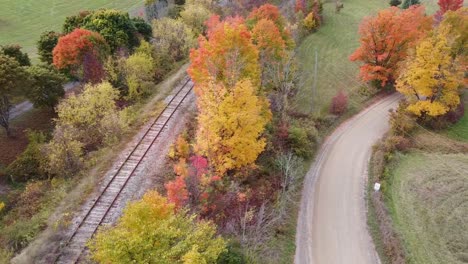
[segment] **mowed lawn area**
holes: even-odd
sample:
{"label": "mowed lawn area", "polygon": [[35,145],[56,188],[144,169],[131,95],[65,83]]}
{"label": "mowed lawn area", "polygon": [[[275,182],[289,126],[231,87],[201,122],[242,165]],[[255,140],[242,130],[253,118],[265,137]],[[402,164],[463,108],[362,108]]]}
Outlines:
{"label": "mowed lawn area", "polygon": [[[359,64],[348,60],[349,56],[359,45],[359,39],[358,30],[360,22],[364,17],[374,15],[381,9],[389,7],[388,1],[380,0],[343,0],[344,7],[339,13],[335,13],[335,1],[324,1],[324,24],[317,31],[306,38],[301,44],[298,49],[298,55],[303,70],[301,86],[298,97],[298,110],[309,112],[316,112],[326,110],[330,103],[331,99],[339,90],[343,90],[349,93],[353,93],[353,97],[350,101],[351,106],[359,107],[362,100],[367,99],[357,93],[360,87],[367,85],[358,80]],[[318,54],[318,77],[315,91],[313,91],[314,78],[315,50]],[[436,1],[434,0],[421,1],[427,6],[427,10],[429,14],[433,13],[435,9]]]}
{"label": "mowed lawn area", "polygon": [[392,186],[388,194],[390,208],[397,231],[401,234],[407,251],[408,263],[415,264],[468,263],[468,154],[445,154],[416,152],[401,156],[398,163],[391,173]]}
{"label": "mowed lawn area", "polygon": [[103,8],[113,8],[121,10],[128,11],[132,14],[138,14],[143,3],[143,0],[0,0],[0,45],[11,44],[20,44],[33,60],[37,62],[36,43],[41,33],[48,30],[60,31],[65,18],[82,10],[89,10]]}

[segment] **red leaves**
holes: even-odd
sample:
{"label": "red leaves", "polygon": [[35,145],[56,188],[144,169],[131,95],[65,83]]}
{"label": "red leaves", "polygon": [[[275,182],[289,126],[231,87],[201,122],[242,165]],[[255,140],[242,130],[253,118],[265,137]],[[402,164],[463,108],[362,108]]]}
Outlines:
{"label": "red leaves", "polygon": [[346,94],[342,91],[339,91],[336,96],[333,97],[330,109],[330,112],[335,115],[339,115],[343,114],[346,110],[348,103],[348,98]]}
{"label": "red leaves", "polygon": [[59,38],[58,42],[53,51],[53,63],[57,69],[62,69],[67,68],[75,70],[83,66],[84,77],[83,75],[84,80],[94,83],[100,82],[104,74],[102,66],[101,58],[107,50],[108,47],[103,37],[98,33],[79,28],[66,35]]}
{"label": "red leaves", "polygon": [[463,0],[440,0],[438,1],[439,9],[434,16],[434,17],[437,23],[438,22],[442,21],[443,15],[448,11],[455,11],[459,9],[463,6]]}

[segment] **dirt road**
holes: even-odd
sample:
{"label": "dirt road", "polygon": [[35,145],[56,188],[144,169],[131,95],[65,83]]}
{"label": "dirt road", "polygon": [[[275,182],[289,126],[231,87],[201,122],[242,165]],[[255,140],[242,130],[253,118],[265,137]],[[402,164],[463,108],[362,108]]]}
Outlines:
{"label": "dirt road", "polygon": [[388,109],[396,107],[399,97],[395,94],[377,102],[343,124],[327,138],[306,177],[302,197],[297,229],[295,264],[374,264],[380,262],[374,248],[366,223],[365,184],[367,177],[367,168],[372,146],[388,129]]}

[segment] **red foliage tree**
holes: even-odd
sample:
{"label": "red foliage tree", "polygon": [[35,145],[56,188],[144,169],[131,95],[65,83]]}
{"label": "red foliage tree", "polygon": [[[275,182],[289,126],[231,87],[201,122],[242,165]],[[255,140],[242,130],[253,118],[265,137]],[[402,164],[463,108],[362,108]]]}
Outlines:
{"label": "red foliage tree", "polygon": [[306,1],[304,0],[296,0],[295,7],[295,11],[296,13],[300,11],[304,14],[305,14],[309,13],[307,12]]}
{"label": "red foliage tree", "polygon": [[417,42],[431,27],[431,22],[429,17],[425,16],[424,6],[412,6],[408,9],[402,10],[396,7],[391,7],[381,11],[374,17],[365,18],[362,22],[359,29],[360,39],[360,46],[350,57],[350,61],[361,61],[364,63],[360,68],[360,76],[363,81],[379,81],[383,87],[388,82],[393,83],[398,75],[398,69],[397,64],[406,58],[409,49],[414,46]]}
{"label": "red foliage tree", "polygon": [[85,77],[94,82],[101,78],[103,74],[102,65],[101,61],[107,53],[108,47],[103,37],[98,33],[79,28],[66,35],[59,38],[58,42],[53,51],[53,63],[57,69],[68,69],[76,73],[82,68],[87,72]]}
{"label": "red foliage tree", "polygon": [[439,9],[434,16],[436,22],[439,23],[442,21],[443,15],[448,11],[455,11],[463,7],[463,0],[440,0],[438,1]]}

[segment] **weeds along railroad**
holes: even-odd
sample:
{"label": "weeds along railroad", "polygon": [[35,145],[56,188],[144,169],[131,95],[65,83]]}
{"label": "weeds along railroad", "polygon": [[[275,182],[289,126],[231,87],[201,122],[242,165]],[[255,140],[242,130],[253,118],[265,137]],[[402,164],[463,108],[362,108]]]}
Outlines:
{"label": "weeds along railroad", "polygon": [[101,225],[109,222],[108,217],[111,209],[117,207],[118,199],[120,195],[127,185],[129,181],[136,172],[153,145],[163,132],[171,119],[189,95],[193,88],[193,83],[188,77],[182,86],[172,98],[166,106],[149,127],[133,149],[127,156],[123,163],[117,169],[98,196],[92,203],[90,208],[87,208],[86,213],[78,219],[76,227],[61,248],[59,253],[55,259],[54,263],[80,263],[85,255],[87,242],[96,232]]}

